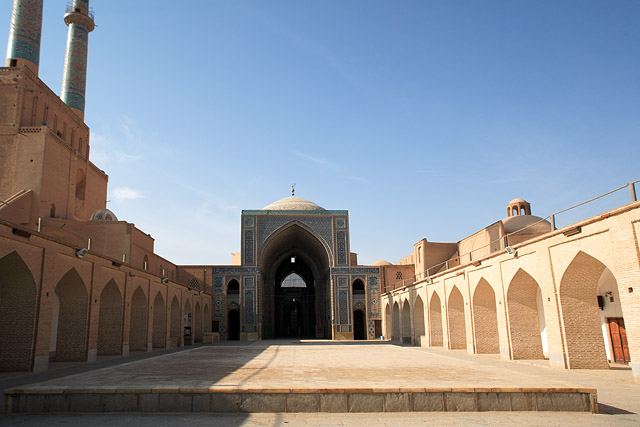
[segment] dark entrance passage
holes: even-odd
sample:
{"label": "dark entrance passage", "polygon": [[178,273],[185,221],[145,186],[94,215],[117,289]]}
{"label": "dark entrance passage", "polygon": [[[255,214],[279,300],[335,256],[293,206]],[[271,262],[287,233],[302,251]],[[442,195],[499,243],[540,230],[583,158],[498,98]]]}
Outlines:
{"label": "dark entrance passage", "polygon": [[228,313],[228,340],[239,340],[240,334],[240,314],[239,310],[231,309]]}
{"label": "dark entrance passage", "polygon": [[271,238],[266,243],[261,256],[261,270],[263,277],[261,338],[331,338],[330,309],[330,264],[327,249],[317,236],[303,224],[295,222],[273,233]]}
{"label": "dark entrance passage", "polygon": [[275,324],[274,337],[315,337],[315,290],[313,286],[313,275],[308,265],[299,257],[290,257],[282,263],[278,269],[276,276],[277,283],[274,296],[275,308]]}
{"label": "dark entrance passage", "polygon": [[353,314],[354,324],[354,340],[366,340],[364,314],[362,310],[355,310]]}

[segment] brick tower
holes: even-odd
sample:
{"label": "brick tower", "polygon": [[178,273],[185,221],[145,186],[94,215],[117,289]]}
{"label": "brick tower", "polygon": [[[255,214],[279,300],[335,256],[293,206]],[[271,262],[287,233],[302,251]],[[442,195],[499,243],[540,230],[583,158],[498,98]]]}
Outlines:
{"label": "brick tower", "polygon": [[61,96],[62,100],[82,119],[84,119],[87,61],[88,47],[88,35],[95,27],[93,12],[89,10],[89,0],[73,0],[72,5],[68,7],[64,19],[65,23],[69,26],[63,77]]}

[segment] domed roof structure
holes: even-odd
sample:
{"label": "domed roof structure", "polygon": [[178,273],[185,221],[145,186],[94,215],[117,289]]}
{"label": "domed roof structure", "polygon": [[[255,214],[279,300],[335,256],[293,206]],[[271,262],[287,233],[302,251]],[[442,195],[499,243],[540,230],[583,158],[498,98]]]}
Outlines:
{"label": "domed roof structure", "polygon": [[318,205],[310,201],[294,196],[290,196],[274,202],[264,207],[262,210],[291,210],[314,211],[321,211],[326,210]]}
{"label": "domed roof structure", "polygon": [[113,212],[108,209],[104,208],[105,209],[100,209],[94,212],[91,217],[89,221],[95,222],[99,222],[112,221],[116,222],[118,220],[116,216]]}
{"label": "domed roof structure", "polygon": [[505,234],[513,233],[521,230],[522,233],[531,233],[540,234],[545,233],[551,230],[551,224],[542,218],[532,215],[519,215],[508,217],[502,220],[504,227]]}
{"label": "domed roof structure", "polygon": [[373,266],[384,266],[393,265],[393,264],[385,260],[378,260],[371,264]]}
{"label": "domed roof structure", "polygon": [[529,203],[524,200],[525,199],[519,198],[515,198],[509,202],[509,205],[513,204],[524,203]]}

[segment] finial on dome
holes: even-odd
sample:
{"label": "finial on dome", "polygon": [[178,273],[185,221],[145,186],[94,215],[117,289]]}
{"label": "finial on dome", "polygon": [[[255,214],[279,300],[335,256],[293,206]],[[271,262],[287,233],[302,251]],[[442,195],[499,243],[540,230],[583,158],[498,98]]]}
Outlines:
{"label": "finial on dome", "polygon": [[293,197],[295,192],[295,188],[294,188],[296,184],[294,184],[296,183],[292,184],[291,189],[291,196]]}

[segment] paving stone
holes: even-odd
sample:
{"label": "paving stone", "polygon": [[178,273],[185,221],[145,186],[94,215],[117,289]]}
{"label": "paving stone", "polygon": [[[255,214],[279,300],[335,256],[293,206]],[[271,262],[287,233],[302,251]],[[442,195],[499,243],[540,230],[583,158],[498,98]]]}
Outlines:
{"label": "paving stone", "polygon": [[476,399],[476,395],[474,393],[460,392],[445,392],[445,402],[447,411],[465,412],[472,412],[478,410]]}
{"label": "paving stone", "polygon": [[320,396],[317,394],[296,394],[294,393],[286,395],[286,412],[320,412]]}
{"label": "paving stone", "polygon": [[206,394],[192,394],[192,412],[211,412],[211,397],[208,393]]}
{"label": "paving stone", "polygon": [[274,394],[252,393],[243,394],[241,409],[244,412],[258,413],[271,412],[286,412],[286,400],[284,394]]}
{"label": "paving stone", "polygon": [[425,411],[429,412],[440,411],[444,411],[444,394],[435,392],[428,392],[424,393],[413,393],[413,411]]}
{"label": "paving stone", "polygon": [[553,393],[552,397],[552,410],[557,411],[565,411],[569,412],[576,411],[584,411],[587,405],[584,399],[584,395],[575,393]]}
{"label": "paving stone", "polygon": [[511,411],[537,411],[537,397],[535,393],[525,392],[518,393],[508,393],[511,401]]}
{"label": "paving stone", "polygon": [[109,394],[100,394],[100,412],[136,412],[138,407],[137,402],[137,394],[123,394],[109,393]]}
{"label": "paving stone", "polygon": [[138,410],[142,412],[159,412],[159,393],[144,393],[138,395]]}
{"label": "paving stone", "polygon": [[348,412],[383,412],[384,408],[384,394],[373,394],[369,393],[365,394],[361,393],[348,393]]}
{"label": "paving stone", "polygon": [[408,412],[412,410],[411,399],[411,393],[386,393],[384,396],[384,412]]}
{"label": "paving stone", "polygon": [[325,394],[320,394],[320,412],[340,413],[344,413],[348,412],[348,395],[343,393],[329,393]]}
{"label": "paving stone", "polygon": [[57,394],[53,394],[51,395],[47,395],[45,399],[45,412],[59,413],[63,412],[67,412],[69,408],[69,395]]}
{"label": "paving stone", "polygon": [[158,393],[158,404],[160,412],[192,412],[192,395],[188,394],[186,395],[175,393]]}
{"label": "paving stone", "polygon": [[70,403],[69,410],[72,412],[99,412],[100,408],[100,395],[91,393],[76,394],[70,395]]}
{"label": "paving stone", "polygon": [[476,393],[477,405],[477,411],[511,411],[511,401],[508,393],[501,393],[489,392],[487,393]]}
{"label": "paving stone", "polygon": [[242,394],[218,393],[211,393],[211,412],[241,412],[242,406]]}

